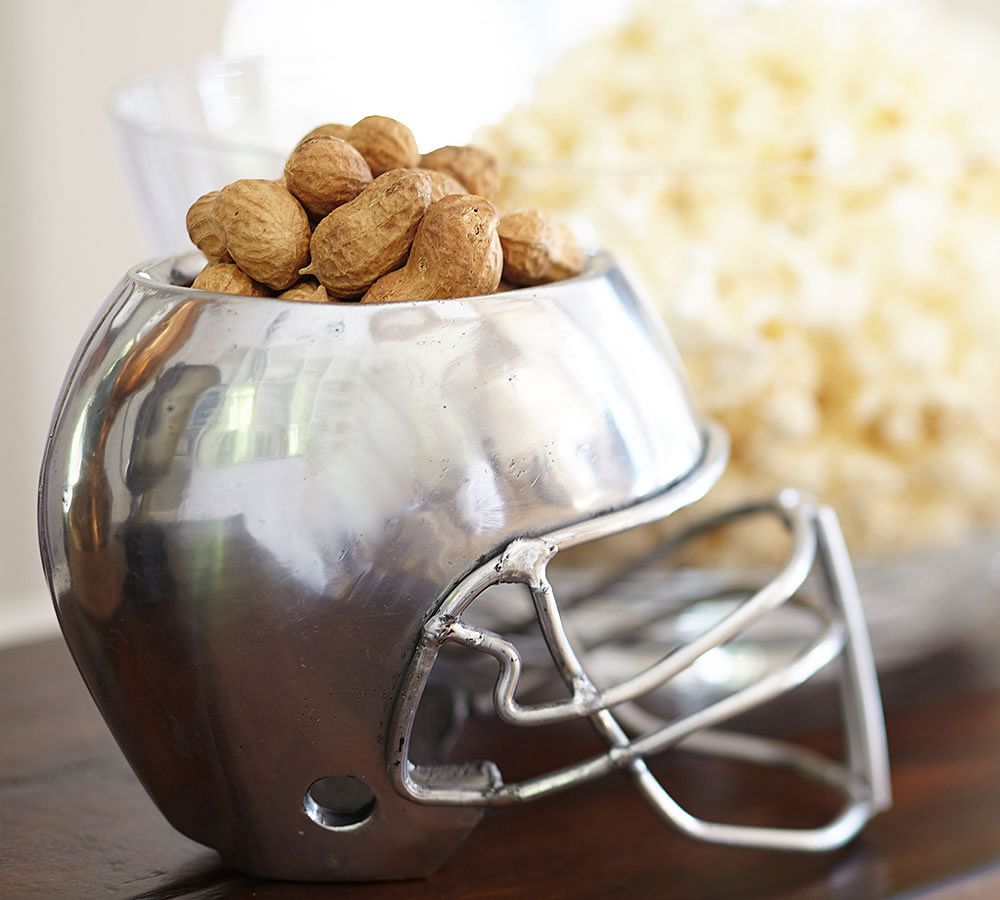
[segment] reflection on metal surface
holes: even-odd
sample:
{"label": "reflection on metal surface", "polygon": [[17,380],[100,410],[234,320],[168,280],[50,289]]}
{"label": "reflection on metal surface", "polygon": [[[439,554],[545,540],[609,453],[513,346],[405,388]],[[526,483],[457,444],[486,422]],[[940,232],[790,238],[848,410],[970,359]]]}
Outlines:
{"label": "reflection on metal surface", "polygon": [[[84,467],[78,482],[65,488],[69,499],[66,526],[66,557],[71,576],[78,587],[78,602],[85,611],[96,619],[109,619],[121,602],[126,577],[124,560],[118,548],[112,546],[112,492],[104,467],[109,435],[122,407],[157,376],[167,361],[176,355],[193,329],[198,315],[197,303],[183,301],[173,308],[148,332],[126,349],[120,363],[112,368],[96,390],[85,435],[97,434],[79,452]],[[136,452],[142,453],[142,436],[136,434]]]}
{"label": "reflection on metal surface", "polygon": [[[429,619],[449,592],[514,541],[553,533],[566,544],[635,524],[636,509],[656,508],[661,516],[709,491],[725,462],[725,439],[695,417],[668,335],[606,257],[595,257],[584,276],[556,285],[467,300],[379,305],[294,303],[206,294],[176,286],[199,261],[190,256],[134,270],[114,294],[72,366],[55,415],[43,465],[39,511],[43,559],[64,635],[100,709],[139,777],[170,822],[189,837],[217,849],[229,864],[259,875],[307,881],[414,877],[436,869],[478,822],[482,808],[415,803],[389,767],[400,748],[390,742],[401,687]],[[431,788],[481,794],[491,784],[489,767],[425,767],[442,760],[467,711],[465,680],[430,681],[426,719],[406,728],[409,755]],[[571,711],[602,718],[601,697],[621,700],[612,688]],[[626,699],[648,684],[627,684]]]}

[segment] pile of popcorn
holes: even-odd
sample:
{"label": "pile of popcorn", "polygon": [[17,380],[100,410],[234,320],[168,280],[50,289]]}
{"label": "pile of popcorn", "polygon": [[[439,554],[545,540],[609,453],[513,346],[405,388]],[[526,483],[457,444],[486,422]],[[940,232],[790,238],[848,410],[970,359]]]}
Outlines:
{"label": "pile of popcorn", "polygon": [[984,29],[973,30],[917,1],[878,9],[798,2],[720,10],[705,2],[646,0],[620,27],[569,53],[538,83],[534,98],[488,132],[488,142],[509,164],[503,199],[507,206],[536,205],[584,220],[644,283],[679,345],[701,410],[727,427],[733,440],[732,466],[714,497],[721,504],[791,484],[812,491],[837,507],[853,550],[871,558],[949,542],[1000,521],[1000,60]]}

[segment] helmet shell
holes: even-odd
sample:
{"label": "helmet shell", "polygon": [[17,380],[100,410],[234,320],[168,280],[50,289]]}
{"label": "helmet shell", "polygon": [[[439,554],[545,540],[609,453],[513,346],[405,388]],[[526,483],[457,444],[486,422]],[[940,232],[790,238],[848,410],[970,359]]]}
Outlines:
{"label": "helmet shell", "polygon": [[[77,353],[58,402],[42,468],[39,517],[43,560],[63,632],[89,689],[137,775],[170,822],[184,834],[218,850],[228,864],[260,876],[304,880],[365,880],[421,876],[436,870],[479,819],[477,809],[419,806],[396,794],[386,772],[386,740],[399,687],[424,622],[451,586],[508,542],[629,505],[684,478],[697,465],[704,442],[673,347],[661,324],[606,256],[596,256],[581,277],[560,284],[473,299],[376,305],[302,303],[209,294],[175,286],[199,263],[193,256],[133,269],[112,294]],[[365,808],[321,823],[305,798],[311,783],[330,776],[347,777],[371,791]]]}

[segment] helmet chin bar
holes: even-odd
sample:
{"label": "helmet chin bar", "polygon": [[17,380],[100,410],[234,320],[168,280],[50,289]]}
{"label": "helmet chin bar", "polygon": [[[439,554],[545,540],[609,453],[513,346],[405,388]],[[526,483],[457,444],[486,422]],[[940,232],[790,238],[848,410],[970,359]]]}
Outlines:
{"label": "helmet chin bar", "polygon": [[[545,568],[558,550],[662,518],[702,497],[721,474],[727,451],[725,435],[711,425],[706,432],[706,452],[698,468],[684,481],[639,504],[544,536],[514,540],[501,555],[475,569],[450,592],[437,612],[427,622],[396,706],[388,763],[394,786],[403,796],[422,804],[485,806],[510,805],[541,797],[627,767],[636,786],[665,821],[693,837],[720,844],[801,851],[828,851],[849,842],[872,816],[891,804],[885,731],[872,653],[853,571],[835,513],[788,489],[771,501],[735,509],[694,526],[681,541],[736,519],[768,513],[777,517],[792,535],[792,551],[780,572],[701,636],[673,650],[641,672],[602,691],[593,682],[570,642]],[[495,763],[480,764],[487,783],[469,781],[469,766],[418,767],[409,760],[410,734],[427,677],[441,648],[450,641],[492,656],[500,666],[493,696],[497,715],[507,723],[531,726],[587,717],[609,748],[606,752],[562,769],[515,783],[506,783]],[[647,767],[645,758],[681,744],[686,751],[792,769],[845,795],[845,805],[832,822],[815,829],[760,828],[703,821],[691,815],[673,799]],[[800,604],[823,624],[821,635],[795,658],[746,687],[697,711],[666,723],[632,703],[681,673],[709,651],[738,636],[761,617],[788,602]],[[785,742],[713,729],[717,725],[805,682],[839,656],[844,657],[840,681],[847,736],[847,762],[842,764]],[[528,586],[551,658],[572,696],[559,701],[522,705],[515,699],[523,665],[518,649],[505,637],[462,621],[462,614],[488,586],[518,582]],[[826,589],[822,600],[797,594],[815,567]],[[630,738],[622,723],[640,734]]]}

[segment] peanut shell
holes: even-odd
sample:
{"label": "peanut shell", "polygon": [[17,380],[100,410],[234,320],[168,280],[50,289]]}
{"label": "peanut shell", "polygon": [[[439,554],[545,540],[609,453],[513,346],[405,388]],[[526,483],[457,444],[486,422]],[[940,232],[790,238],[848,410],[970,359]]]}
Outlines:
{"label": "peanut shell", "polygon": [[252,278],[276,290],[285,290],[297,280],[299,269],[307,263],[309,255],[310,227],[304,209],[289,191],[274,181],[245,179],[235,182],[222,190],[216,204],[216,214],[225,234],[227,250],[237,265]]}
{"label": "peanut shell", "polygon": [[369,164],[372,174],[376,177],[395,168],[412,168],[418,166],[419,152],[415,139],[409,128],[394,119],[381,116],[368,116],[357,122],[351,129],[347,139],[361,154]]}
{"label": "peanut shell", "polygon": [[220,192],[212,191],[201,196],[191,206],[186,217],[186,226],[191,241],[204,255],[209,263],[221,261],[229,259],[225,244],[225,235],[216,215],[216,205]]}
{"label": "peanut shell", "polygon": [[301,273],[315,276],[333,298],[349,298],[361,295],[380,277],[398,267],[405,261],[418,226],[429,205],[432,184],[427,174],[399,168],[379,176],[353,200],[335,209],[319,223],[313,234],[311,244],[311,265]]}
{"label": "peanut shell", "polygon": [[320,125],[313,129],[301,138],[298,143],[301,143],[314,137],[321,136],[331,136],[346,140],[351,129],[349,125],[337,123],[329,123]]}
{"label": "peanut shell", "polygon": [[269,295],[266,288],[252,279],[237,266],[232,263],[214,263],[206,266],[193,281],[192,288],[205,291],[253,297],[265,297]]}
{"label": "peanut shell", "polygon": [[303,278],[289,289],[278,295],[278,299],[320,303],[329,302],[330,298],[324,287],[313,278]]}
{"label": "peanut shell", "polygon": [[422,172],[430,178],[432,187],[431,196],[431,203],[435,203],[446,196],[469,193],[459,181],[447,173],[431,169],[416,167],[414,171]]}
{"label": "peanut shell", "polygon": [[287,160],[284,171],[287,187],[310,214],[324,216],[340,205],[353,199],[372,181],[372,173],[363,156],[347,141],[331,136],[318,136],[301,141]]}
{"label": "peanut shell", "polygon": [[519,286],[539,285],[572,277],[582,272],[585,260],[583,251],[568,227],[553,220],[541,210],[526,210],[505,215],[501,218],[498,230],[504,253],[503,280]]}
{"label": "peanut shell", "polygon": [[468,145],[462,146],[451,145],[440,148],[422,156],[419,166],[443,172],[451,176],[463,185],[469,193],[483,196],[491,200],[495,199],[500,189],[500,170],[498,160],[490,153],[480,148]]}
{"label": "peanut shell", "polygon": [[446,196],[430,206],[417,229],[408,261],[403,268],[383,276],[366,292],[362,302],[369,303],[440,299],[476,296],[493,293],[499,284],[503,262],[502,251],[497,233],[499,217],[495,207],[484,197],[462,194]]}

